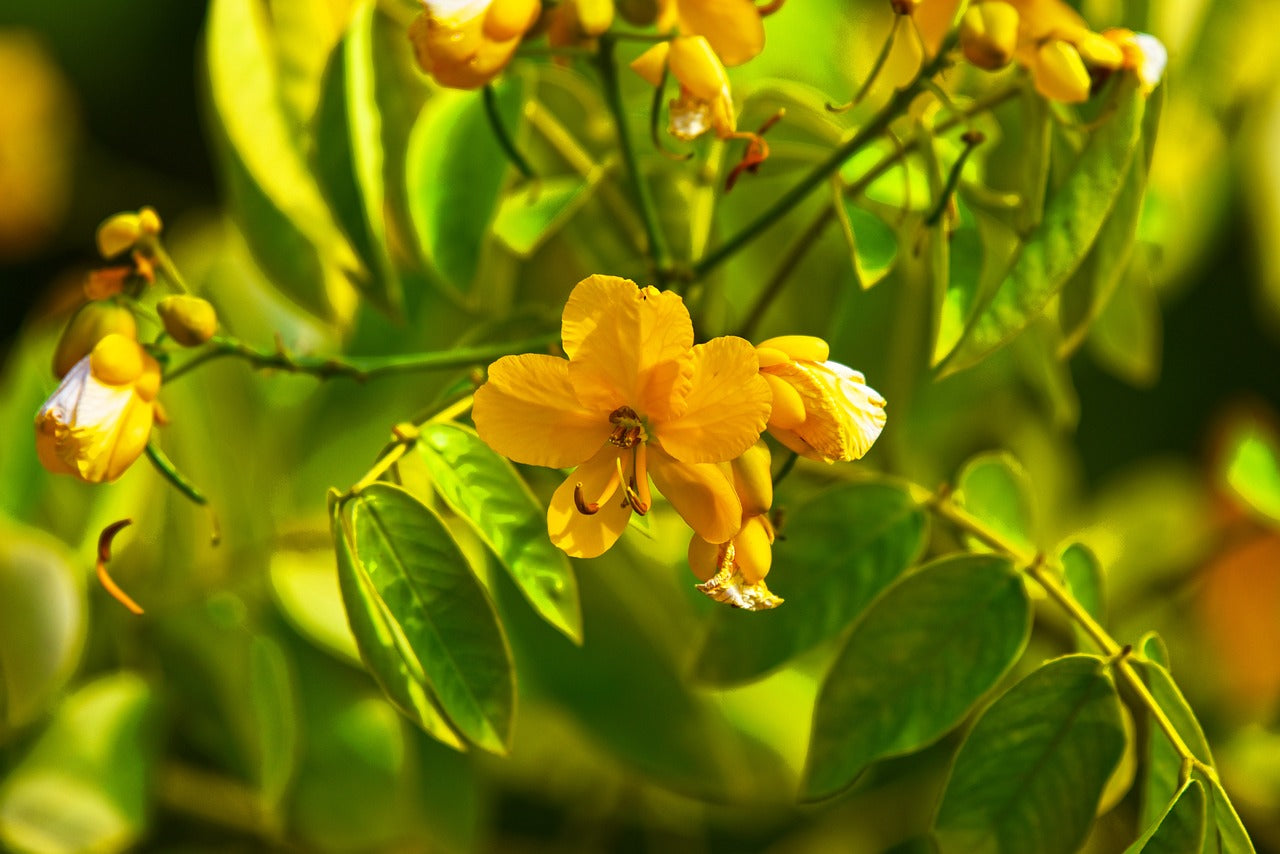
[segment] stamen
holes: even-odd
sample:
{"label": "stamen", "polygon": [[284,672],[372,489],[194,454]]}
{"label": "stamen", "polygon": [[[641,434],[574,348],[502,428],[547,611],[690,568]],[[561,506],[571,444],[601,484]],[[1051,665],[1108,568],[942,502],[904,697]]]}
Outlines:
{"label": "stamen", "polygon": [[629,406],[621,406],[611,414],[609,419],[614,428],[608,440],[612,444],[621,448],[631,448],[644,439],[644,430],[642,421],[636,412]]}
{"label": "stamen", "polygon": [[575,506],[580,513],[584,515],[594,515],[599,512],[600,507],[598,503],[587,503],[584,495],[582,482],[578,482],[575,486],[574,495]]}
{"label": "stamen", "polygon": [[143,609],[116,584],[109,574],[106,567],[111,558],[111,546],[115,536],[124,528],[132,524],[132,519],[124,519],[107,526],[100,534],[98,545],[98,557],[96,565],[96,574],[100,583],[109,594],[135,615],[140,615],[144,613]]}
{"label": "stamen", "polygon": [[638,513],[643,516],[648,512],[652,504],[652,499],[647,471],[647,444],[641,443],[636,449],[634,461],[634,476],[631,484],[636,495],[636,502],[632,505]]}

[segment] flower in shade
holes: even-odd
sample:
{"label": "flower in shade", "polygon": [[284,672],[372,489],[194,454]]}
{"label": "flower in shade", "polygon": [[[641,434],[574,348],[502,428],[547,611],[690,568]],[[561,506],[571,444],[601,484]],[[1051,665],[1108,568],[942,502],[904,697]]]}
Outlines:
{"label": "flower in shade", "polygon": [[537,21],[541,8],[540,0],[428,0],[424,11],[410,26],[409,33],[419,66],[443,86],[461,89],[476,89],[492,81],[507,65],[524,35]]}
{"label": "flower in shade", "polygon": [[701,581],[697,589],[717,601],[747,610],[767,610],[782,604],[783,600],[771,592],[765,584],[765,578],[771,567],[774,530],[768,515],[773,495],[769,451],[765,442],[761,441],[729,464],[729,476],[742,506],[742,525],[732,539],[723,543],[711,543],[695,533],[691,539],[688,551],[689,567]]}
{"label": "flower in shade", "polygon": [[35,421],[37,454],[43,466],[52,473],[66,473],[92,483],[114,481],[138,458],[147,445],[155,415],[156,399],[160,384],[160,366],[133,338],[114,332],[102,338],[89,353],[72,367],[54,393],[39,411]]}
{"label": "flower in shade", "polygon": [[761,371],[772,392],[772,410],[767,430],[784,445],[804,457],[830,462],[855,460],[865,455],[885,426],[885,398],[867,385],[864,375],[842,364],[828,360],[829,346],[822,339],[809,336],[783,336],[763,341],[757,348]]}
{"label": "flower in shade", "polygon": [[616,543],[632,512],[646,513],[651,505],[650,479],[690,526],[708,542],[729,542],[741,525],[742,505],[718,464],[741,455],[756,442],[769,417],[770,391],[760,374],[754,348],[742,338],[720,337],[695,347],[691,319],[680,296],[615,277],[596,275],[579,282],[569,297],[562,316],[562,345],[568,359],[534,353],[504,357],[490,366],[487,381],[476,393],[472,415],[479,435],[494,450],[519,463],[575,469],[553,494],[547,516],[551,541],[573,557],[595,557]]}
{"label": "flower in shade", "polygon": [[632,69],[654,86],[661,86],[665,71],[669,71],[679,84],[679,96],[670,103],[670,134],[684,141],[690,141],[713,129],[719,138],[728,138],[736,134],[736,119],[728,78],[724,66],[705,37],[699,36],[685,36],[655,44],[632,63]]}

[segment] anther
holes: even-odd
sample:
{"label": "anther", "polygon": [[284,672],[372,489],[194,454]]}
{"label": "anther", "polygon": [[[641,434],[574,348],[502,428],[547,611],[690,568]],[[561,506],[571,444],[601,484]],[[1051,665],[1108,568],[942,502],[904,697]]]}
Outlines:
{"label": "anther", "polygon": [[614,428],[608,440],[613,445],[623,448],[630,448],[642,441],[644,433],[642,422],[636,412],[630,406],[622,406],[612,412],[609,419]]}
{"label": "anther", "polygon": [[600,506],[595,503],[588,503],[585,499],[582,482],[578,482],[575,486],[574,495],[574,500],[577,510],[584,515],[594,515],[599,512]]}

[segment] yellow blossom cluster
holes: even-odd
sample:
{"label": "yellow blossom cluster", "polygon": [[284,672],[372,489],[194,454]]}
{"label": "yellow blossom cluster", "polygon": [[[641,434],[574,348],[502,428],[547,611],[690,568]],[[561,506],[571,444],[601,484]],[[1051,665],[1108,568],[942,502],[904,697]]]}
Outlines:
{"label": "yellow blossom cluster", "polygon": [[680,295],[597,274],[577,283],[563,311],[561,337],[566,358],[536,354],[506,356],[490,366],[487,382],[477,391],[472,414],[480,437],[496,451],[519,463],[574,470],[553,494],[547,515],[550,539],[569,555],[586,558],[601,555],[619,539],[632,513],[647,514],[652,504],[651,482],[695,532],[689,559],[708,596],[746,608],[768,608],[781,602],[764,587],[774,532],[768,516],[772,500],[769,450],[759,439],[767,429],[796,453],[828,462],[861,458],[884,427],[884,399],[866,385],[859,373],[827,360],[826,344],[819,339],[793,336],[764,342],[758,349],[739,337],[724,336],[696,345],[692,321]]}

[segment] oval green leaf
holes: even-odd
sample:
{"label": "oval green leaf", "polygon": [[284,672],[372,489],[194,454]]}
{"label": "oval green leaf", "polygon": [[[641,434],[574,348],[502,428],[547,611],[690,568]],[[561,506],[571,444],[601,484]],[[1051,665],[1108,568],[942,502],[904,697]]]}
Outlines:
{"label": "oval green leaf", "polygon": [[935,833],[941,852],[989,852],[993,854],[1067,854],[1078,849],[1092,825],[1103,788],[1123,755],[1125,737],[1118,694],[1105,662],[1092,656],[1074,655],[1050,661],[1014,685],[982,713],[958,753],[935,820]]}
{"label": "oval green leaf", "polygon": [[493,752],[505,753],[509,744],[515,701],[514,669],[508,644],[491,602],[444,523],[431,510],[400,488],[380,483],[368,487],[349,502],[355,550],[358,565],[415,654],[430,687],[453,726],[476,745]]}
{"label": "oval green leaf", "polygon": [[431,423],[422,427],[416,446],[430,473],[435,490],[453,510],[469,522],[510,575],[529,602],[544,619],[576,643],[582,643],[582,621],[576,576],[566,555],[549,541],[546,528],[545,513],[513,465],[492,451],[473,430],[451,423]]}
{"label": "oval green leaf", "polygon": [[352,543],[353,537],[336,503],[332,510],[332,532],[336,552],[339,584],[348,621],[362,660],[391,703],[403,714],[435,739],[458,750],[466,750],[465,744],[445,716],[433,694],[422,666],[404,634],[356,560]]}
{"label": "oval green leaf", "polygon": [[991,555],[961,555],[939,560],[899,582],[874,603],[854,629],[827,676],[817,699],[804,788],[809,799],[829,796],[851,783],[872,762],[881,758],[908,753],[928,745],[954,727],[1015,663],[1030,636],[1031,608],[1023,581],[1007,558]]}
{"label": "oval green leaf", "polygon": [[1208,806],[1208,818],[1202,850],[1203,854],[1255,854],[1255,849],[1234,807],[1218,780],[1209,776],[1201,769],[1196,769],[1192,777],[1201,783],[1207,792]]}
{"label": "oval green leaf", "polygon": [[[500,194],[507,172],[507,159],[486,116],[481,93],[445,91],[433,95],[417,121],[410,136],[407,166],[410,216],[426,261],[455,292],[468,293],[480,267],[483,248],[498,207]],[[494,89],[498,115],[508,132],[515,134],[520,118],[525,89],[519,78],[509,75]]]}
{"label": "oval green leaf", "polygon": [[881,218],[859,206],[837,182],[833,207],[849,250],[851,263],[857,281],[862,289],[869,289],[880,281],[892,271],[898,255],[898,236]]}
{"label": "oval green leaf", "polygon": [[[919,560],[927,540],[927,517],[906,491],[886,484],[850,484],[836,487],[789,511],[784,538],[775,543],[774,568],[769,581],[787,605],[767,612],[748,613],[732,609],[718,609],[712,614],[696,667],[698,678],[723,685],[754,679],[844,630],[881,591]],[[832,548],[833,531],[842,531],[840,548]]]}
{"label": "oval green leaf", "polygon": [[531,181],[503,198],[494,222],[494,233],[508,249],[521,258],[528,258],[574,216],[590,198],[601,173],[597,168],[590,176],[560,176]]}
{"label": "oval green leaf", "polygon": [[1280,522],[1280,441],[1271,429],[1258,421],[1246,421],[1233,424],[1226,443],[1227,449],[1222,477],[1228,487],[1255,512],[1273,523]]}
{"label": "oval green leaf", "polygon": [[[956,480],[956,501],[966,510],[992,528],[996,533],[1026,552],[1034,552],[1037,547],[1037,518],[1030,479],[1021,464],[1010,454],[1003,452],[991,452],[972,457],[963,467]],[[974,541],[971,546],[985,550],[989,548]]]}
{"label": "oval green leaf", "polygon": [[1050,196],[1040,223],[1013,262],[1006,277],[966,331],[963,340],[942,366],[944,376],[972,366],[1009,340],[1042,313],[1091,248],[1125,183],[1125,178],[1142,136],[1142,121],[1146,100],[1131,75],[1119,82],[1106,120],[1092,132],[1066,181]]}
{"label": "oval green leaf", "polygon": [[[1101,625],[1105,620],[1104,577],[1101,564],[1091,549],[1082,543],[1072,542],[1062,549],[1059,555],[1066,587],[1078,603]],[[1082,652],[1101,652],[1094,641],[1077,625],[1073,624],[1077,649]]]}
{"label": "oval green leaf", "polygon": [[1166,810],[1146,832],[1126,850],[1125,854],[1200,854],[1204,842],[1206,825],[1206,799],[1204,786],[1198,780],[1188,780],[1177,794]]}

